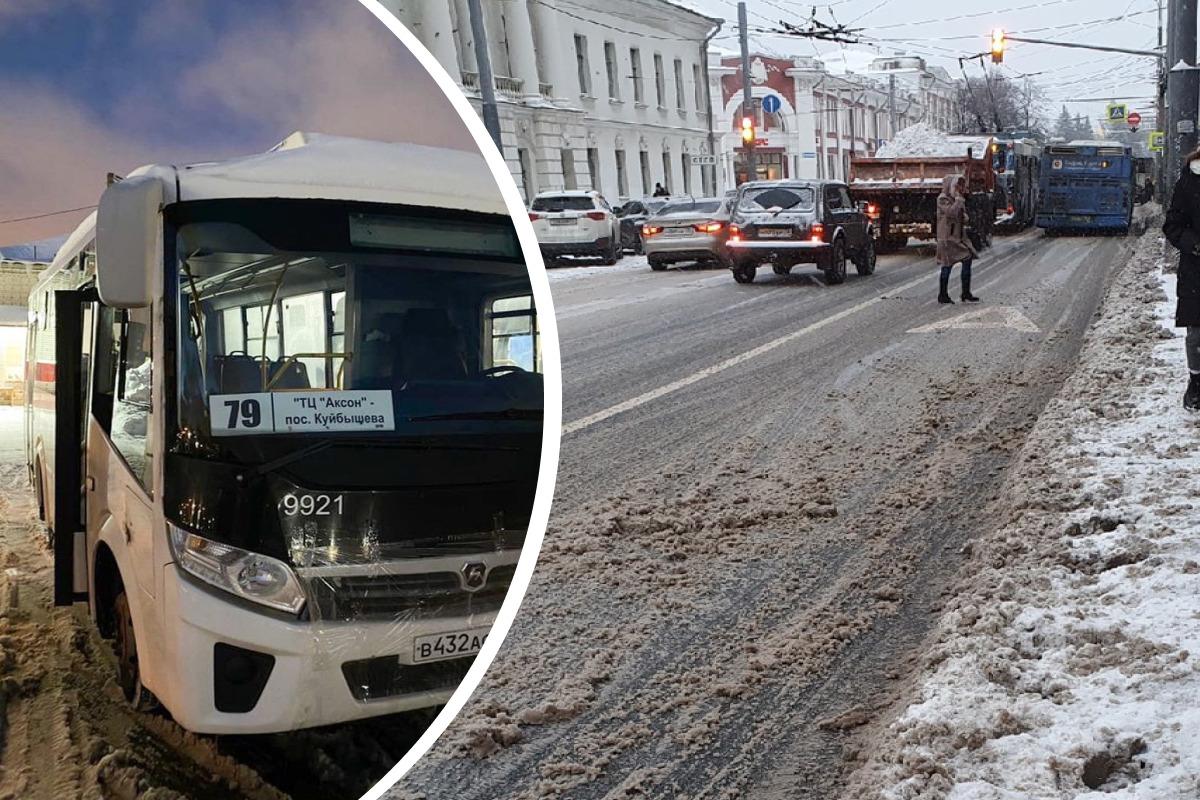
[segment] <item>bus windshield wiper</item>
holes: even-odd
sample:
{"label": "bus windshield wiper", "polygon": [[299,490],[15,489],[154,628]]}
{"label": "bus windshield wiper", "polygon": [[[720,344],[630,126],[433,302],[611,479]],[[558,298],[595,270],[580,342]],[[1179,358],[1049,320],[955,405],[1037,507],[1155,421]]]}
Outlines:
{"label": "bus windshield wiper", "polygon": [[288,453],[271,461],[258,465],[238,474],[237,479],[238,484],[245,484],[248,480],[277,470],[287,465],[303,459],[311,455],[332,447],[333,441],[327,439]]}
{"label": "bus windshield wiper", "polygon": [[471,420],[539,420],[544,418],[544,412],[540,409],[509,408],[505,410],[460,412],[413,417],[408,418],[413,422],[432,421]]}

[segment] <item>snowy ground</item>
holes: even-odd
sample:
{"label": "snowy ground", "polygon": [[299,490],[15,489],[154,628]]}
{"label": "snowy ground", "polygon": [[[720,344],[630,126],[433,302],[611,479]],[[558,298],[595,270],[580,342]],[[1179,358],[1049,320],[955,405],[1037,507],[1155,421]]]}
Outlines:
{"label": "snowy ground", "polygon": [[559,266],[548,266],[547,272],[551,285],[603,274],[640,271],[650,269],[645,256],[638,256],[627,254],[616,265],[606,266],[594,259],[581,259],[577,261],[565,261]]}
{"label": "snowy ground", "polygon": [[961,587],[952,595],[905,707],[886,728],[866,732],[847,742],[847,759],[864,759],[846,797],[897,800],[999,800],[1100,797],[1169,800],[1200,797],[1200,502],[1195,498],[1200,459],[1200,421],[1185,414],[1179,400],[1187,378],[1181,336],[1172,327],[1174,276],[1164,275],[1162,235],[1153,232],[1141,238],[1134,257],[1116,278],[1101,315],[1087,339],[1078,370],[1036,425],[1010,480],[1011,517],[1003,527],[974,547]]}

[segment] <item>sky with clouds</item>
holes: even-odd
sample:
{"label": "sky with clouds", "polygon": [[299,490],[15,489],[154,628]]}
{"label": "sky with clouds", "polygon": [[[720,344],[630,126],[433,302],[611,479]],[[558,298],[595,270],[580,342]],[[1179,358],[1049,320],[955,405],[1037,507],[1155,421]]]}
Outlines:
{"label": "sky with clouds", "polygon": [[[184,163],[263,151],[296,130],[474,149],[474,141],[435,84],[405,46],[355,0],[0,0],[0,221],[95,204],[108,172],[124,173],[144,163]],[[0,223],[0,247],[69,232],[87,213],[79,212],[35,220]]]}

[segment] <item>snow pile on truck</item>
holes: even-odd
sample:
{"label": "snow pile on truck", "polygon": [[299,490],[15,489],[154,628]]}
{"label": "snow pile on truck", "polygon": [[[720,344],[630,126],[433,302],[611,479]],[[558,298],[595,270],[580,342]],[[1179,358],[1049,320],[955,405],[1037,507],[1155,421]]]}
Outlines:
{"label": "snow pile on truck", "polygon": [[900,131],[877,151],[876,157],[885,159],[908,158],[960,158],[968,155],[968,149],[974,147],[976,159],[985,151],[988,143],[988,137],[949,136],[926,123],[918,123]]}
{"label": "snow pile on truck", "polygon": [[1163,274],[1162,237],[1155,232],[1144,237],[1118,278],[1084,346],[1079,369],[1047,409],[1027,443],[1008,492],[1013,510],[1008,524],[977,544],[924,659],[925,668],[908,706],[873,742],[855,743],[871,758],[855,775],[849,796],[894,799],[1091,797],[1093,792],[1151,800],[1195,798],[1200,790],[1200,564],[1200,512],[1194,481],[1200,469],[1200,431],[1178,402],[1187,372],[1180,337],[1172,332],[1173,276]]}

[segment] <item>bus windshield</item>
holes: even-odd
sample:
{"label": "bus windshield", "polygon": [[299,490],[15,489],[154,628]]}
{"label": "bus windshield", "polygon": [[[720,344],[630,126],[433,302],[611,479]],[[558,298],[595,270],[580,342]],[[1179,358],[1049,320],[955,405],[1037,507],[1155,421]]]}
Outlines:
{"label": "bus windshield", "polygon": [[177,439],[203,443],[212,452],[227,452],[242,440],[284,436],[387,437],[451,433],[540,430],[543,398],[538,327],[530,283],[510,221],[475,217],[459,219],[385,206],[319,201],[264,200],[195,202],[176,207],[174,231],[178,329]]}

